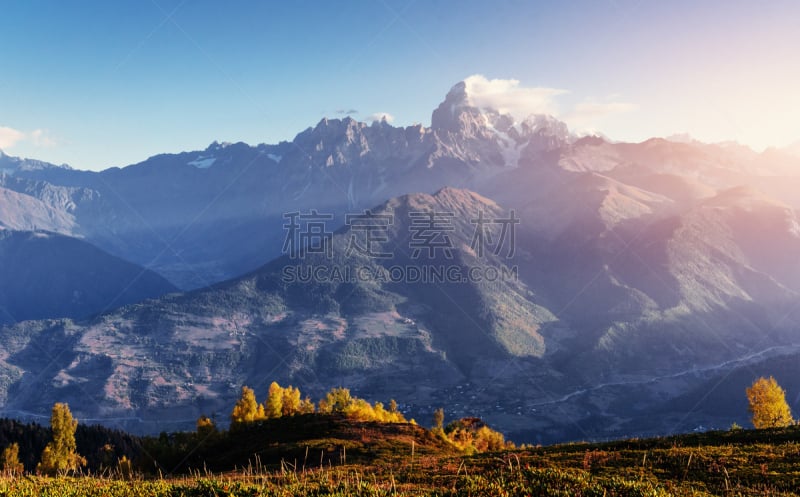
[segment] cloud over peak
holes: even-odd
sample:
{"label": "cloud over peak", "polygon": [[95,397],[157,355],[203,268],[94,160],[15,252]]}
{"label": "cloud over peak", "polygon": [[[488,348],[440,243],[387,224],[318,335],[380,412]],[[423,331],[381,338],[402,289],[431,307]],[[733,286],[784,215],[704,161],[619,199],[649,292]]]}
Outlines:
{"label": "cloud over peak", "polygon": [[393,115],[386,112],[378,112],[370,115],[365,118],[365,122],[369,123],[376,122],[374,121],[380,122],[384,120],[388,123],[392,123],[395,119]]}
{"label": "cloud over peak", "polygon": [[558,113],[555,97],[567,93],[567,90],[543,87],[528,87],[520,86],[520,81],[515,79],[487,79],[484,75],[476,74],[464,79],[466,93],[470,105],[480,108],[490,108],[502,113],[508,113],[521,120],[532,114],[546,114],[557,115]]}
{"label": "cloud over peak", "polygon": [[589,97],[570,105],[559,105],[559,99],[572,92],[568,90],[548,87],[523,87],[518,79],[489,79],[479,73],[468,77],[463,81],[468,104],[483,109],[491,108],[501,113],[511,114],[519,122],[531,115],[549,114],[564,121],[577,132],[584,132],[596,129],[604,119],[610,116],[636,111],[639,107],[635,104],[623,101],[619,95],[610,95],[604,98]]}
{"label": "cloud over peak", "polygon": [[54,140],[47,129],[36,129],[28,133],[20,131],[10,127],[0,126],[0,149],[9,149],[21,142],[26,141],[39,148],[51,148],[57,144],[55,138]]}
{"label": "cloud over peak", "polygon": [[0,126],[0,149],[5,149],[13,147],[17,143],[25,138],[25,134],[24,133],[9,127]]}

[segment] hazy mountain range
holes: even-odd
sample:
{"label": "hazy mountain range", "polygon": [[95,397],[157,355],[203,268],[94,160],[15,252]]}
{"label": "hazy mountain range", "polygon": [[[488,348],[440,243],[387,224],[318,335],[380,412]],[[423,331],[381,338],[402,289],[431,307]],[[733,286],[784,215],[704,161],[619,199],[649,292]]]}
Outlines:
{"label": "hazy mountain range", "polygon": [[[5,326],[0,333],[0,397],[7,413],[46,413],[53,401],[68,401],[80,418],[125,419],[129,428],[147,431],[190,425],[201,412],[225,416],[242,383],[256,387],[262,396],[272,379],[294,384],[314,395],[343,383],[364,397],[383,398],[389,391],[419,421],[443,404],[449,416],[477,413],[522,441],[548,441],[682,430],[746,420],[742,391],[756,372],[775,374],[788,390],[800,388],[796,368],[800,338],[800,159],[791,149],[757,152],[735,144],[704,144],[686,137],[620,144],[598,136],[577,136],[553,116],[531,116],[519,122],[510,115],[473,106],[463,82],[453,87],[432,116],[430,127],[325,119],[279,145],[213,144],[203,151],[159,155],[126,168],[92,172],[0,156],[0,257],[3,276],[0,303],[15,320],[42,318]],[[474,268],[518,278],[433,284],[391,280],[287,282],[286,274],[306,274],[317,269],[366,268],[374,276],[408,266]],[[285,253],[287,212],[332,214],[332,257],[316,253],[293,259]],[[448,250],[414,258],[409,241],[421,237],[413,213],[451,212]],[[513,253],[475,252],[475,219],[507,219],[512,211],[517,218]],[[345,215],[364,212],[393,219],[373,248],[387,258],[345,253],[363,229],[345,225]],[[492,224],[489,234],[495,244],[504,237],[501,224]]]}

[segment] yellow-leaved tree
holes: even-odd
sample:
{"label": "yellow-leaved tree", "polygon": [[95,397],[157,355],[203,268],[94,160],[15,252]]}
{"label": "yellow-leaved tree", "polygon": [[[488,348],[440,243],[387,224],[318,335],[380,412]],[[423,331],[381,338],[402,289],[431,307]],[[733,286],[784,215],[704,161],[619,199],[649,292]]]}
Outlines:
{"label": "yellow-leaved tree", "polygon": [[365,400],[352,396],[349,389],[341,387],[331,389],[319,403],[319,412],[325,414],[337,413],[346,415],[349,418],[361,421],[373,421],[389,423],[405,423],[407,422],[401,413],[396,410],[396,403],[394,411],[386,410],[382,403],[378,402],[372,405]]}
{"label": "yellow-leaved tree", "polygon": [[313,401],[308,397],[306,397],[300,401],[300,405],[299,412],[301,414],[310,414],[315,412],[315,405]]}
{"label": "yellow-leaved tree", "polygon": [[76,450],[75,432],[78,424],[73,418],[68,405],[63,403],[56,403],[52,409],[50,422],[53,439],[44,449],[40,462],[37,466],[37,473],[52,475],[65,473],[73,471],[86,464],[86,459],[79,455]]}
{"label": "yellow-leaved tree", "polygon": [[19,458],[19,444],[15,442],[4,448],[1,459],[3,472],[5,476],[20,476],[24,471],[24,467]]}
{"label": "yellow-leaved tree", "polygon": [[756,429],[766,428],[785,427],[794,423],[790,409],[785,399],[785,391],[782,389],[774,378],[770,376],[769,378],[760,377],[750,387],[746,389],[746,394],[749,401],[749,410],[752,414],[752,422]]}
{"label": "yellow-leaved tree", "polygon": [[290,386],[283,389],[282,396],[282,409],[281,414],[285,416],[289,416],[297,414],[301,412],[301,407],[302,403],[301,398],[301,393],[299,389],[295,388],[290,385]]}
{"label": "yellow-leaved tree", "polygon": [[203,415],[198,418],[196,422],[196,432],[200,438],[207,438],[212,436],[217,433],[216,423],[210,418],[207,416]]}
{"label": "yellow-leaved tree", "polygon": [[254,390],[246,386],[243,385],[240,398],[236,403],[231,414],[231,420],[233,425],[244,423],[253,422],[259,418],[259,405],[256,399]]}
{"label": "yellow-leaved tree", "polygon": [[299,389],[291,386],[286,387],[282,387],[276,382],[272,382],[268,391],[268,396],[264,405],[265,413],[267,418],[278,418],[284,416],[292,416],[296,414],[305,414],[310,412],[314,412],[314,405],[307,399],[301,401],[301,393]]}
{"label": "yellow-leaved tree", "polygon": [[433,429],[435,430],[442,431],[444,427],[443,423],[444,423],[444,408],[440,408],[434,411],[433,422]]}
{"label": "yellow-leaved tree", "polygon": [[324,413],[338,413],[345,412],[351,405],[354,401],[348,388],[340,387],[336,388],[332,388],[319,403],[319,412]]}
{"label": "yellow-leaved tree", "polygon": [[270,385],[268,391],[268,395],[265,404],[265,415],[269,418],[276,418],[281,417],[283,410],[284,390],[277,382],[273,381]]}

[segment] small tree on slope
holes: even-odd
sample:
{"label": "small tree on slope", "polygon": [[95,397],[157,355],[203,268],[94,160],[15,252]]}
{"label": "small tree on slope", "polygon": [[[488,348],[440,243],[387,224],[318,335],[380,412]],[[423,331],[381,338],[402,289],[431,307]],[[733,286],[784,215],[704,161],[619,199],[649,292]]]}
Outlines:
{"label": "small tree on slope", "polygon": [[67,404],[57,402],[52,409],[50,425],[52,431],[53,439],[44,449],[40,462],[37,466],[37,472],[50,475],[61,474],[73,471],[86,464],[86,459],[79,455],[76,450],[75,432],[78,422],[74,420]]}
{"label": "small tree on slope", "polygon": [[786,427],[794,423],[790,409],[785,399],[785,392],[778,384],[776,380],[772,377],[767,378],[761,377],[754,382],[750,388],[745,391],[749,401],[749,410],[752,415],[752,422],[755,428],[759,429],[764,428]]}

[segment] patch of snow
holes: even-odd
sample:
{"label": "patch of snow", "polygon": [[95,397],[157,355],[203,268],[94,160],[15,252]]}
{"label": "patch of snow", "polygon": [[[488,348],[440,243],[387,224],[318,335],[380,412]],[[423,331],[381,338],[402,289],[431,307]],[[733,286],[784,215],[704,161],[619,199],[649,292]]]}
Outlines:
{"label": "patch of snow", "polygon": [[487,128],[489,130],[497,136],[506,167],[512,168],[517,167],[521,154],[521,145],[516,142],[508,133],[497,130],[491,123],[485,114],[482,114]]}
{"label": "patch of snow", "polygon": [[232,145],[232,143],[230,142],[222,142],[214,141],[207,149],[207,151],[214,151],[224,149]]}
{"label": "patch of snow", "polygon": [[282,157],[283,156],[270,153],[269,154],[268,152],[267,157],[274,161],[278,163],[280,163],[282,159]]}
{"label": "patch of snow", "polygon": [[187,164],[195,167],[199,169],[206,169],[212,166],[216,160],[216,157],[205,157],[201,155],[194,160],[189,162]]}

